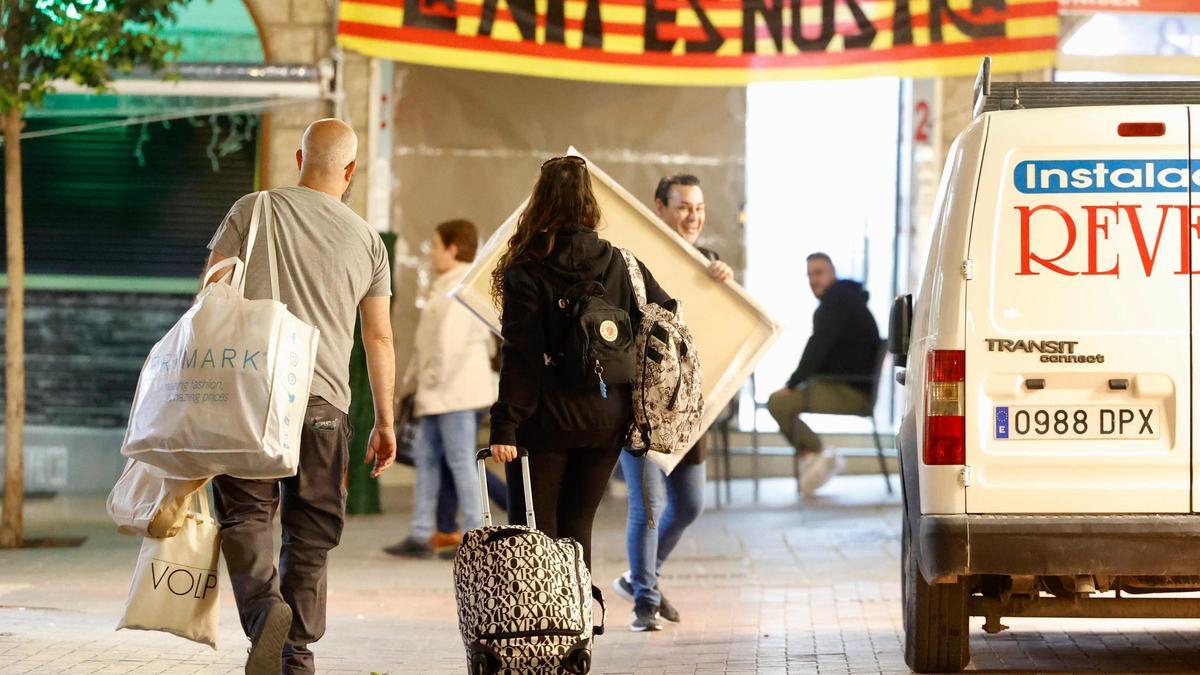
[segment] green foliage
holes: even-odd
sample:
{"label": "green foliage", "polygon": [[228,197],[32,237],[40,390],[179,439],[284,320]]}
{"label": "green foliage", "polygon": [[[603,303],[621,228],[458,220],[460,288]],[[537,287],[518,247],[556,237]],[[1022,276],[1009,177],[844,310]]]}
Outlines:
{"label": "green foliage", "polygon": [[[350,382],[352,399],[349,420],[354,431],[349,452],[347,511],[351,515],[374,514],[382,513],[379,480],[370,476],[372,467],[363,463],[374,422],[374,406],[360,329],[357,324],[354,331],[355,340],[350,363]],[[394,233],[384,233],[381,235],[388,252],[390,270],[397,238]]]}
{"label": "green foliage", "polygon": [[168,65],[179,54],[180,44],[161,36],[161,29],[170,25],[189,0],[0,0],[0,112],[40,105],[47,93],[52,93],[54,80],[69,80],[98,91],[104,91],[117,73],[145,65],[156,72]]}

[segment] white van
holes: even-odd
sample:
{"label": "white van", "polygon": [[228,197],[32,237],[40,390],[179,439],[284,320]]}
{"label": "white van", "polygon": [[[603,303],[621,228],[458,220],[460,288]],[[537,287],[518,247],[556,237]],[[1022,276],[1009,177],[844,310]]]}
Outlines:
{"label": "white van", "polygon": [[986,61],[976,87],[976,116],[950,149],[935,212],[933,242],[919,296],[898,298],[892,313],[891,344],[908,398],[898,440],[904,498],[903,585],[906,663],[917,672],[959,671],[969,663],[968,617],[985,616],[984,630],[998,633],[1002,617],[1200,617],[1200,600],[1168,595],[1200,588],[1200,367],[1200,239],[1200,83],[991,83]]}

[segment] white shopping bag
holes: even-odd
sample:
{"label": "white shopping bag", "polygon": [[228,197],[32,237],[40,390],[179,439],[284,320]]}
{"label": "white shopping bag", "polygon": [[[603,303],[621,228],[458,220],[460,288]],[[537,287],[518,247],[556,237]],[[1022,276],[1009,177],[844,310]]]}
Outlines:
{"label": "white shopping bag", "polygon": [[196,492],[197,511],[189,512],[176,535],[166,539],[144,538],[126,604],[126,611],[117,628],[162,631],[217,648],[219,613],[218,567],[220,536],[219,527],[209,512],[206,490]]}
{"label": "white shopping bag", "polygon": [[121,534],[162,538],[174,536],[178,531],[186,515],[193,494],[205,486],[208,479],[180,480],[165,477],[161,471],[150,465],[130,459],[107,499],[107,510]]}
{"label": "white shopping bag", "polygon": [[[231,283],[211,283],[200,292],[194,305],[154,347],[142,368],[122,449],[124,455],[158,467],[166,477],[181,479],[206,478],[220,473],[247,479],[271,479],[295,475],[299,459],[299,444],[319,340],[319,331],[291,314],[279,300],[274,229],[269,192],[258,192],[248,233],[245,264],[236,259],[223,260],[210,270],[205,282],[232,268]],[[273,299],[247,300],[244,296],[246,274],[262,215]]]}

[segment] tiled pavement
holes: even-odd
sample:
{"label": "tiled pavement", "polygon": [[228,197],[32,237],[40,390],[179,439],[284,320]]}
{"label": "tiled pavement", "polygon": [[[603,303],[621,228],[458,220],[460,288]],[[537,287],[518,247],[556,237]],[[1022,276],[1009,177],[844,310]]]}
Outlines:
{"label": "tiled pavement", "polygon": [[[739,486],[734,508],[709,511],[684,541],[671,562],[663,582],[686,621],[654,635],[625,631],[629,605],[612,598],[609,633],[598,640],[593,673],[650,675],[718,673],[905,673],[901,652],[898,570],[897,498],[885,496],[878,476],[839,478],[818,498],[800,504],[789,481],[769,482],[761,504],[751,506],[746,486]],[[87,543],[80,549],[0,551],[0,673],[239,673],[245,650],[228,586],[223,581],[221,649],[214,651],[165,634],[112,630],[120,616],[138,541],[111,532],[100,499],[60,499],[29,504],[26,523],[34,536],[87,535]],[[462,673],[466,664],[457,632],[448,562],[399,562],[378,550],[404,535],[406,491],[397,488],[384,494],[389,515],[353,518],[332,563],[328,634],[316,647],[321,672]],[[1068,621],[1049,619],[1006,619],[1013,631],[986,638],[974,619],[972,669],[1014,672],[1200,672],[1200,621]],[[597,527],[597,577],[606,583],[623,569],[623,503],[615,499],[604,505]]]}

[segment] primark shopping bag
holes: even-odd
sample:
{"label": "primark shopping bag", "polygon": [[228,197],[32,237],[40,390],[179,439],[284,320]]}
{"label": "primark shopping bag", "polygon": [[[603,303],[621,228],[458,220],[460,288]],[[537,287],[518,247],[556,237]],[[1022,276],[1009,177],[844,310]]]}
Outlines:
{"label": "primark shopping bag", "polygon": [[[122,449],[124,455],[159,468],[167,478],[194,479],[223,474],[249,479],[272,479],[295,475],[299,459],[299,444],[319,340],[319,331],[293,315],[280,300],[271,198],[266,190],[257,194],[247,238],[245,262],[230,258],[212,266],[205,283],[232,268],[228,283],[210,283],[199,294],[194,304],[153,348],[141,371]],[[251,259],[262,220],[271,286],[271,299],[248,300],[244,296],[246,278]]]}
{"label": "primark shopping bag", "polygon": [[124,614],[117,628],[167,632],[211,647],[216,650],[219,619],[218,563],[220,547],[219,526],[209,512],[206,489],[196,492],[197,509],[189,512],[175,536],[166,539],[144,538],[135,569]]}

